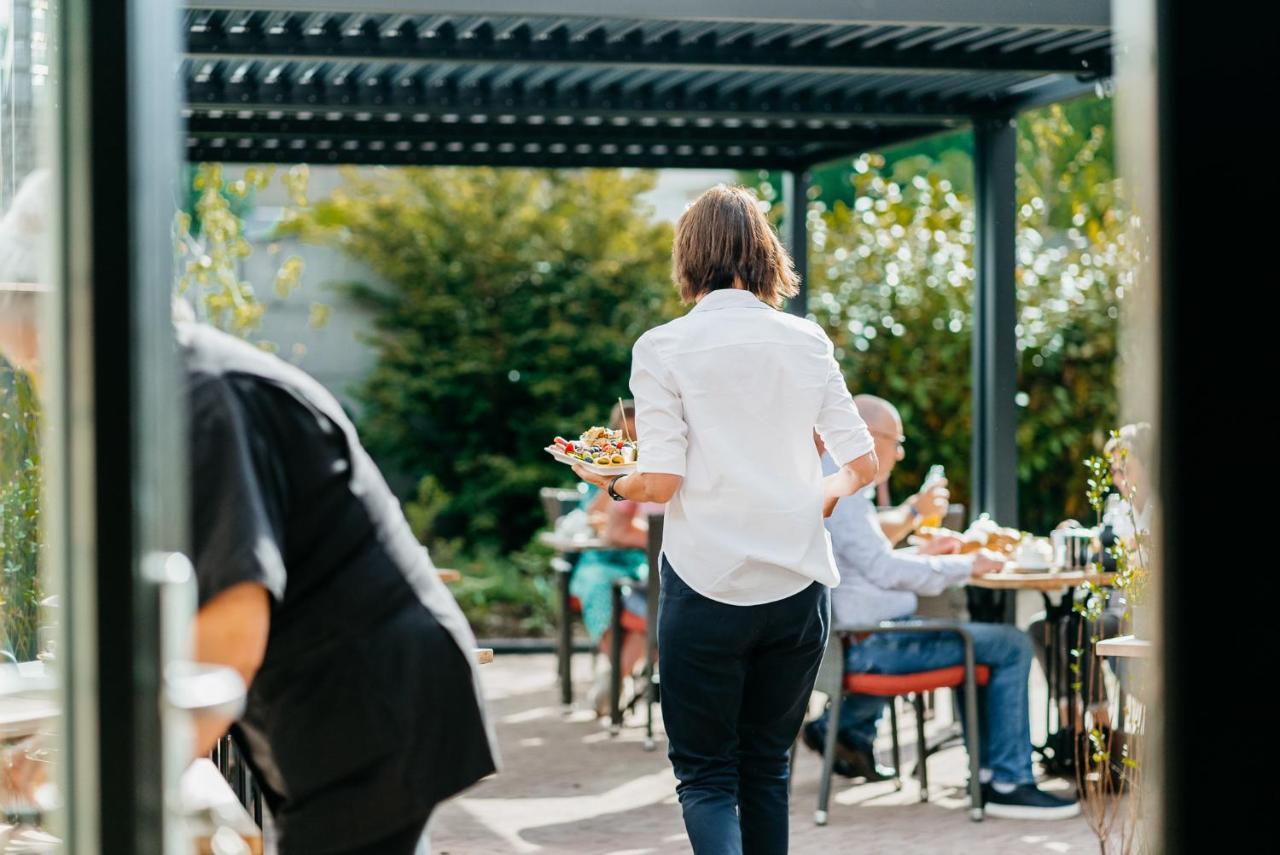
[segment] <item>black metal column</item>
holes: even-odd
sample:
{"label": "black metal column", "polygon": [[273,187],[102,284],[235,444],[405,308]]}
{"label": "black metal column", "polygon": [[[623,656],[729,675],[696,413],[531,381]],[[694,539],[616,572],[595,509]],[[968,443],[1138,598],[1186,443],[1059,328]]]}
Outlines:
{"label": "black metal column", "polygon": [[807,311],[808,299],[808,246],[807,201],[810,178],[809,172],[804,170],[792,170],[785,173],[783,193],[784,207],[784,239],[793,258],[796,271],[800,278],[798,294],[787,302],[786,311],[804,318]]}
{"label": "black metal column", "polygon": [[974,317],[972,347],[972,506],[975,513],[987,512],[1002,525],[1017,526],[1016,375],[1015,210],[1016,123],[1011,119],[975,121],[975,213],[976,219]]}
{"label": "black metal column", "polygon": [[[1274,704],[1261,691],[1234,692],[1228,715],[1205,704],[1206,674],[1217,687],[1247,686],[1272,667],[1276,635],[1269,605],[1257,621],[1238,616],[1222,628],[1232,653],[1205,643],[1204,619],[1214,587],[1206,586],[1204,573],[1250,548],[1224,544],[1204,522],[1221,519],[1223,497],[1242,506],[1265,507],[1273,488],[1265,442],[1240,441],[1231,466],[1215,466],[1210,437],[1217,430],[1246,435],[1251,422],[1238,405],[1275,386],[1275,275],[1268,261],[1274,243],[1275,170],[1250,157],[1224,157],[1211,182],[1203,181],[1204,154],[1230,144],[1261,152],[1274,134],[1257,102],[1275,76],[1274,31],[1246,17],[1206,13],[1205,5],[1182,0],[1154,2],[1156,110],[1128,120],[1154,122],[1159,195],[1153,222],[1158,236],[1159,397],[1156,423],[1158,474],[1153,578],[1159,583],[1161,624],[1155,640],[1155,661],[1162,692],[1148,704],[1147,724],[1158,723],[1160,744],[1147,747],[1144,761],[1162,773],[1148,803],[1159,807],[1160,833],[1151,850],[1167,853],[1242,852],[1256,847],[1257,820],[1275,808]],[[1232,209],[1230,234],[1205,240],[1204,218],[1226,187],[1251,188]],[[1203,753],[1193,748],[1211,734],[1234,755],[1229,789],[1206,777]],[[1264,543],[1276,521],[1274,511],[1256,515]],[[1214,103],[1216,119],[1208,123],[1196,104]],[[1247,589],[1246,598],[1269,587]]]}
{"label": "black metal column", "polygon": [[66,305],[67,375],[64,405],[72,435],[66,453],[68,472],[78,480],[67,487],[71,613],[76,621],[63,671],[68,682],[68,730],[66,737],[67,851],[158,855],[164,850],[166,769],[163,733],[159,590],[142,573],[144,557],[156,550],[185,548],[185,416],[177,390],[177,357],[170,316],[174,184],[178,175],[178,8],[168,0],[67,0],[57,4],[55,173],[58,188],[59,244],[55,258]]}

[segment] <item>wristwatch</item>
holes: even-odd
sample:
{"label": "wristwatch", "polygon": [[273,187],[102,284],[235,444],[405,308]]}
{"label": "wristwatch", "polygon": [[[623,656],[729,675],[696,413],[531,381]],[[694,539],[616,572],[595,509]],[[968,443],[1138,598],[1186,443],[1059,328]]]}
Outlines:
{"label": "wristwatch", "polygon": [[909,500],[906,505],[906,506],[910,516],[910,521],[913,529],[919,526],[922,518],[922,515]]}
{"label": "wristwatch", "polygon": [[607,483],[607,494],[615,501],[624,501],[626,497],[624,497],[616,491],[615,486],[620,479],[627,476],[625,475],[629,473],[624,473],[615,476]]}

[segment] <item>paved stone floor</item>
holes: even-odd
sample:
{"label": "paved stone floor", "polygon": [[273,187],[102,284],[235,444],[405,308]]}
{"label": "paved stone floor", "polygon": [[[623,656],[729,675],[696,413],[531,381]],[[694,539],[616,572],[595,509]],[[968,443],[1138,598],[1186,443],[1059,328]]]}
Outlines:
{"label": "paved stone floor", "polygon": [[[548,655],[508,655],[480,669],[503,751],[504,770],[441,808],[430,826],[434,855],[480,855],[486,853],[591,853],[617,855],[689,852],[662,738],[653,753],[642,750],[642,727],[629,727],[613,738],[585,712],[562,713],[556,692],[554,658]],[[964,751],[955,747],[935,755],[930,762],[931,802],[919,804],[917,784],[908,781],[900,792],[888,783],[851,786],[837,778],[828,826],[816,827],[813,821],[819,767],[816,755],[802,753],[792,791],[792,853],[891,853],[895,855],[975,853],[1097,853],[1098,845],[1084,817],[1051,823],[989,819],[975,824],[967,818],[962,788],[967,775]],[[579,698],[590,679],[590,657],[580,654],[575,663]],[[905,766],[914,752],[909,733],[903,732]],[[947,726],[946,716],[940,714],[930,733]],[[910,716],[902,716],[903,731],[914,731]],[[1045,786],[1063,788],[1066,782],[1052,780]],[[1043,708],[1033,694],[1032,709]]]}

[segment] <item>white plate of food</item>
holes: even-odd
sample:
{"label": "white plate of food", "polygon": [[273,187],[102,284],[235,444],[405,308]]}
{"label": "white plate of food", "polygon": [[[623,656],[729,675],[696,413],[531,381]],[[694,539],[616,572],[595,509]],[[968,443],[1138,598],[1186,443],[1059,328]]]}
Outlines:
{"label": "white plate of food", "polygon": [[554,459],[567,465],[581,465],[590,472],[603,475],[626,474],[636,471],[639,445],[620,431],[594,426],[574,440],[567,440],[562,437],[556,437],[554,443],[544,448]]}

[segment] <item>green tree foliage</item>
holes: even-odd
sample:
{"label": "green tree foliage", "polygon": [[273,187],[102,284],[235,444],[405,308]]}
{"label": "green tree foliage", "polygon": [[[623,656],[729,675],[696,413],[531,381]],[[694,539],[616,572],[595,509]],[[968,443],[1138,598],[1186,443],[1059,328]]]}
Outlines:
{"label": "green tree foliage", "polygon": [[[892,486],[898,497],[916,489],[930,463],[945,464],[955,500],[968,502],[971,425],[970,401],[973,221],[971,148],[937,149],[936,140],[883,155],[868,155],[817,170],[807,212],[811,223],[810,311],[835,340],[853,388],[882,396],[900,405],[908,439],[906,460],[898,467]],[[1113,168],[1110,100],[1084,99],[1023,114],[1018,123],[1017,216],[1019,524],[1043,532],[1065,516],[1085,517],[1084,475],[1076,462],[1100,448],[1116,415],[1115,374],[1118,309],[1134,263]],[[754,175],[761,197],[771,205],[780,195],[773,175]]]}
{"label": "green tree foliage", "polygon": [[33,659],[37,651],[37,632],[41,594],[39,571],[40,545],[40,453],[39,442],[40,410],[37,395],[30,376],[0,355],[0,648],[21,661]]}
{"label": "green tree foliage", "polygon": [[[184,208],[175,214],[175,292],[191,301],[200,319],[240,337],[247,337],[259,326],[265,308],[252,284],[241,279],[241,263],[254,249],[244,234],[244,217],[253,205],[256,194],[267,187],[275,174],[275,167],[246,167],[238,177],[226,174],[221,163],[202,163],[185,167],[184,182],[187,192]],[[300,286],[304,264],[298,256],[287,256],[276,272],[274,285],[278,296],[287,297]],[[279,177],[289,194],[292,205],[305,207],[309,172],[305,165],[297,165]],[[313,305],[313,319],[321,317],[316,326],[323,326],[323,306],[318,313]],[[262,342],[263,349],[274,350],[273,344]]]}
{"label": "green tree foliage", "polygon": [[539,487],[567,482],[571,475],[540,449],[554,436],[573,434],[606,419],[613,400],[627,394],[631,345],[642,332],[678,312],[669,276],[670,225],[654,222],[637,197],[654,184],[649,173],[600,170],[435,169],[348,170],[339,190],[282,223],[283,232],[336,245],[369,266],[388,286],[386,291],[355,283],[349,293],[376,310],[377,367],[359,390],[362,439],[385,466],[419,484],[420,501],[410,504],[421,534],[434,543],[464,536],[470,546],[491,545],[505,552],[524,545],[545,521],[537,498]]}

